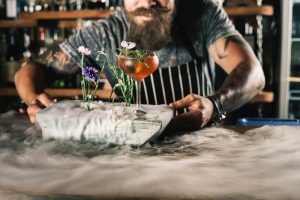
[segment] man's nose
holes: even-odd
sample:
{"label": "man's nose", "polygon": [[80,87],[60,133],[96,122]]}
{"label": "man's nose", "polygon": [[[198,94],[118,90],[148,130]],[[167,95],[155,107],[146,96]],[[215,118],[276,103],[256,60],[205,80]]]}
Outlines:
{"label": "man's nose", "polygon": [[156,5],[157,4],[157,0],[140,0],[140,4],[139,7],[150,8]]}

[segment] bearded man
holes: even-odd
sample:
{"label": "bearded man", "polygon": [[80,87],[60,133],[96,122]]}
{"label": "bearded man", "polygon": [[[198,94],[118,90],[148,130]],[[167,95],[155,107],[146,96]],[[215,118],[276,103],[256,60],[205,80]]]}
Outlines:
{"label": "bearded man", "polygon": [[[124,0],[124,9],[113,14],[106,19],[99,20],[91,25],[79,31],[70,37],[60,45],[60,49],[56,52],[49,52],[35,62],[26,62],[15,76],[15,82],[20,96],[28,105],[28,112],[30,119],[34,122],[37,111],[50,105],[52,101],[44,92],[42,85],[43,81],[43,69],[40,65],[46,65],[65,73],[74,73],[79,70],[80,55],[76,49],[80,46],[85,46],[91,49],[93,53],[88,56],[88,61],[91,66],[101,67],[100,63],[96,62],[97,50],[115,50],[120,48],[120,44],[123,40],[135,42],[138,49],[151,50],[156,52],[160,61],[159,69],[152,75],[144,80],[142,90],[142,103],[153,104],[168,104],[175,109],[186,108],[186,112],[177,115],[172,122],[172,128],[176,130],[191,130],[198,129],[206,125],[215,118],[221,118],[227,113],[238,108],[247,102],[264,87],[265,81],[262,69],[251,48],[236,30],[223,9],[219,7],[211,0]],[[227,72],[228,76],[220,89],[214,92],[215,72],[215,62]],[[108,67],[103,70],[111,84],[115,84],[112,74]]]}

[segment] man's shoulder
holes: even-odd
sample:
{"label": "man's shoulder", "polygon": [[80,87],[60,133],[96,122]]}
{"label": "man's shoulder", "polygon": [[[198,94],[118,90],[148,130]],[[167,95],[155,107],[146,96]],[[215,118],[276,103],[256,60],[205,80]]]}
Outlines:
{"label": "man's shoulder", "polygon": [[178,12],[181,18],[182,18],[189,21],[202,20],[203,20],[208,16],[209,16],[219,8],[213,0],[191,0],[187,1],[181,0],[179,2],[178,8]]}
{"label": "man's shoulder", "polygon": [[218,7],[214,0],[188,0],[190,1],[179,0],[178,5],[179,3],[178,9],[187,12],[194,12],[199,14],[203,14],[204,13],[200,11],[206,11],[206,10],[214,7]]}

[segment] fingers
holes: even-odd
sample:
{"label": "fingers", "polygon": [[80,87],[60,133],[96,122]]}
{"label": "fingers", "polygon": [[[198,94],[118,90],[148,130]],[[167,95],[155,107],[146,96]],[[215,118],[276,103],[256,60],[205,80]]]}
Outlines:
{"label": "fingers", "polygon": [[182,99],[169,104],[170,107],[176,109],[184,108],[190,106],[195,100],[196,99],[194,94],[190,94],[186,96]]}
{"label": "fingers", "polygon": [[206,118],[205,113],[200,110],[195,110],[185,113],[181,114],[173,118],[166,128],[163,136],[171,136],[175,134],[175,133],[187,131],[193,131],[198,130],[204,127],[210,121],[208,120],[210,119]]}
{"label": "fingers", "polygon": [[30,105],[29,105],[27,109],[27,113],[29,117],[31,122],[34,123],[36,122],[36,113],[38,113],[41,109],[41,107],[37,104],[32,104]]}
{"label": "fingers", "polygon": [[34,123],[36,122],[36,114],[42,109],[46,107],[48,107],[52,105],[53,103],[53,101],[49,98],[47,94],[43,93],[34,98],[28,106],[27,111],[29,117],[31,122]]}
{"label": "fingers", "polygon": [[52,105],[53,103],[53,102],[49,97],[47,94],[43,93],[39,95],[35,98],[43,105],[43,106],[48,107]]}
{"label": "fingers", "polygon": [[205,126],[211,120],[213,116],[214,107],[212,103],[209,99],[204,97],[200,97],[199,99],[192,104],[191,105],[189,108],[189,112],[200,112],[202,113],[202,117],[201,124],[202,122],[201,128]]}
{"label": "fingers", "polygon": [[207,98],[196,95],[189,95],[187,96],[181,100],[174,102],[171,107],[175,108],[176,109],[186,107],[188,107],[188,112],[186,113],[181,114],[175,117],[171,122],[172,122],[169,128],[170,130],[174,132],[179,131],[188,131],[197,130],[202,128],[209,123],[213,115],[213,112],[214,108],[212,102]]}

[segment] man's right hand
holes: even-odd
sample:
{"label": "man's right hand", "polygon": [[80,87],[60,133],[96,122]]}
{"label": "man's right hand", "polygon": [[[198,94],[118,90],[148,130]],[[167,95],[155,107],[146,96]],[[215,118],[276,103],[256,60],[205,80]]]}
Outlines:
{"label": "man's right hand", "polygon": [[32,100],[29,104],[27,109],[27,113],[29,116],[31,122],[34,123],[36,122],[36,113],[42,109],[50,106],[55,102],[45,93],[41,93],[34,98]]}

